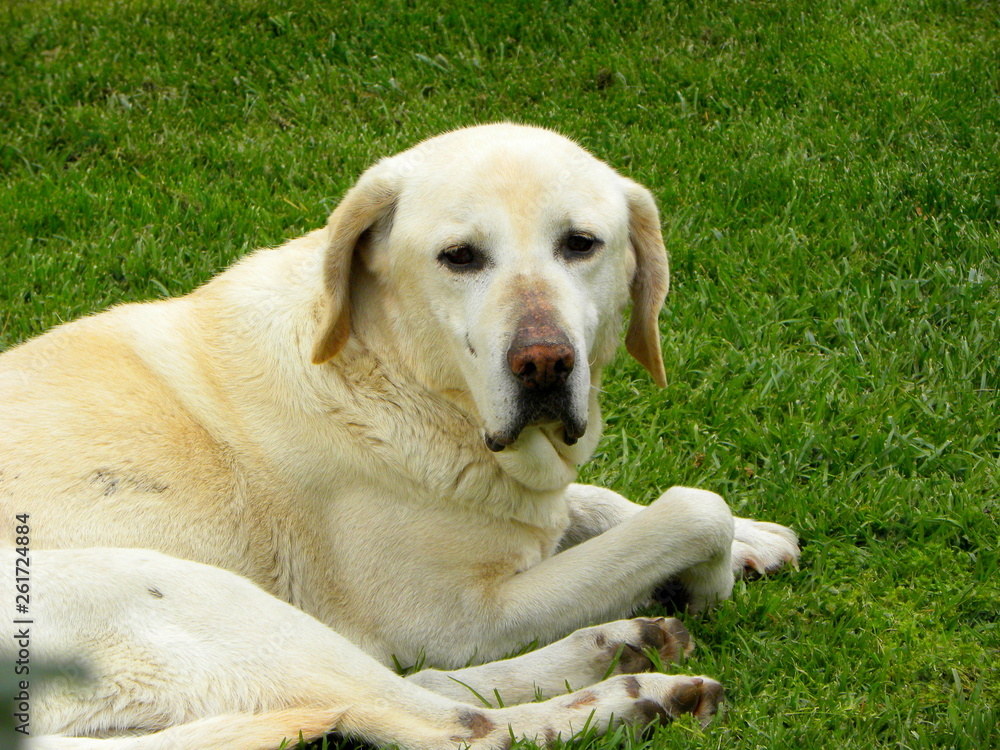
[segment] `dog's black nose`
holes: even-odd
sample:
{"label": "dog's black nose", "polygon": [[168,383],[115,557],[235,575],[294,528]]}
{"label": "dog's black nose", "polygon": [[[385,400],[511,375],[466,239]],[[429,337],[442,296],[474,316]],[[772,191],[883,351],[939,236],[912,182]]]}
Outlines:
{"label": "dog's black nose", "polygon": [[553,327],[546,326],[542,329],[534,328],[521,329],[507,352],[507,358],[510,370],[526,388],[545,390],[565,384],[575,365],[575,351],[565,334]]}

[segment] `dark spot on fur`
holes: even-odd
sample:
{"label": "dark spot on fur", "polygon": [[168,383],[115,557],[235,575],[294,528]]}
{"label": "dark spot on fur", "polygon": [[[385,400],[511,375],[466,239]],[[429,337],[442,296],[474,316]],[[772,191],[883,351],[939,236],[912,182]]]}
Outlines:
{"label": "dark spot on fur", "polygon": [[593,692],[587,691],[582,692],[575,698],[565,706],[568,709],[573,709],[593,704],[597,699],[596,695]]}
{"label": "dark spot on fur", "polygon": [[510,750],[512,743],[512,738],[509,732],[507,734],[503,734],[496,743],[495,748],[497,750]]}
{"label": "dark spot on fur", "polygon": [[652,662],[646,654],[640,649],[630,644],[624,644],[621,650],[621,654],[618,661],[616,672],[620,674],[630,674],[648,671],[652,668]]}
{"label": "dark spot on fur", "polygon": [[641,627],[641,637],[643,646],[649,646],[657,650],[663,647],[666,641],[666,636],[662,629],[654,621],[648,620],[643,620]]}
{"label": "dark spot on fur", "polygon": [[94,471],[90,478],[90,483],[98,488],[104,497],[109,497],[120,491],[126,490],[141,493],[158,494],[167,490],[169,486],[152,478],[135,472],[123,471],[118,471],[111,469],[103,468]]}
{"label": "dark spot on fur", "polygon": [[689,632],[679,620],[675,618],[663,619],[662,623],[669,635],[668,644],[669,648],[660,651],[664,657],[668,658],[673,661],[680,661],[692,652],[695,646]]}
{"label": "dark spot on fur", "polygon": [[119,480],[113,475],[99,473],[95,478],[95,483],[100,484],[104,486],[104,490],[102,494],[106,497],[115,494],[118,490]]}
{"label": "dark spot on fur", "polygon": [[627,693],[631,698],[635,699],[639,696],[641,687],[637,678],[631,675],[630,675],[625,678],[625,688]]}
{"label": "dark spot on fur", "polygon": [[558,733],[551,727],[546,727],[544,731],[545,743],[546,745],[550,745],[555,742],[558,738]]}
{"label": "dark spot on fur", "polygon": [[657,723],[664,725],[669,724],[674,719],[665,708],[658,703],[654,701],[646,699],[635,703],[634,708],[638,719],[641,724],[645,725]]}
{"label": "dark spot on fur", "polygon": [[479,712],[470,710],[464,710],[459,713],[458,718],[459,723],[464,727],[470,730],[471,735],[468,739],[474,740],[483,738],[494,729],[494,724],[483,714]]}
{"label": "dark spot on fur", "polygon": [[606,644],[607,638],[603,632],[598,632],[595,638],[595,642],[598,648],[603,648]]}
{"label": "dark spot on fur", "polygon": [[383,447],[386,442],[376,435],[374,429],[371,425],[353,421],[348,421],[343,424],[354,437],[367,443],[371,446],[376,448]]}
{"label": "dark spot on fur", "polygon": [[694,712],[701,722],[702,726],[706,726],[718,712],[720,706],[725,700],[725,692],[722,685],[714,682],[711,682],[703,687],[698,705]]}
{"label": "dark spot on fur", "polygon": [[678,713],[691,713],[695,712],[701,699],[701,684],[699,680],[699,684],[691,683],[683,684],[677,687],[675,691],[671,694],[671,701]]}
{"label": "dark spot on fur", "polygon": [[163,593],[154,587],[148,587],[147,589],[148,593],[152,595],[155,598],[163,598]]}
{"label": "dark spot on fur", "polygon": [[616,673],[625,674],[647,671],[652,667],[652,661],[647,655],[647,649],[655,649],[665,661],[679,661],[693,649],[690,635],[682,623],[674,618],[659,617],[652,619],[643,618],[639,622],[639,645],[624,644]]}

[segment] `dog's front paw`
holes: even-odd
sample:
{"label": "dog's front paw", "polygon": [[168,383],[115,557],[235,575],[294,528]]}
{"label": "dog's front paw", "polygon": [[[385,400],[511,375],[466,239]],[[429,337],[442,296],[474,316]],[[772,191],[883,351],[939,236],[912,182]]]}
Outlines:
{"label": "dog's front paw", "polygon": [[731,596],[735,580],[727,555],[723,552],[718,558],[690,568],[679,575],[677,579],[686,594],[686,611],[690,614],[701,614]]}
{"label": "dog's front paw", "polygon": [[797,568],[800,554],[797,535],[793,530],[777,524],[741,518],[734,518],[734,539],[732,547],[732,568],[735,576],[751,578],[774,572],[788,563]]}

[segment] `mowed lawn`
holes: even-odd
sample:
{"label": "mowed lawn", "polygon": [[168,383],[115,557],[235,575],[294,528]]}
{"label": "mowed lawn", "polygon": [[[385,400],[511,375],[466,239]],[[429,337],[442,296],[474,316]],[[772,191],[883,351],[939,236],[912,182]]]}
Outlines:
{"label": "mowed lawn", "polygon": [[681,671],[714,675],[728,687],[727,714],[703,732],[688,719],[641,736],[626,732],[583,740],[579,746],[711,748],[992,748],[1000,746],[1000,571],[1000,15],[990,0],[766,0],[510,2],[234,2],[34,1],[0,6],[0,348],[7,348],[58,323],[117,303],[185,293],[255,246],[273,245],[320,225],[355,177],[370,163],[440,131],[479,122],[514,120],[559,129],[655,192],[672,261],[673,285],[661,322],[669,386],[659,391],[634,362],[621,355],[605,386],[606,436],[583,476],[647,503],[672,484],[695,485],[723,493],[738,514],[792,525],[805,545],[800,569],[744,585],[708,618],[687,620],[700,646]]}

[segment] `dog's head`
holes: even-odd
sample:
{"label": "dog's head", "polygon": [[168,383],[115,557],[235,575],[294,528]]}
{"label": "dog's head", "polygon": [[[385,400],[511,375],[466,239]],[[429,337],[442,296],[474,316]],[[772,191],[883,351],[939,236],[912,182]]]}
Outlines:
{"label": "dog's head", "polygon": [[666,384],[656,320],[668,287],[668,267],[654,202],[648,190],[625,178],[569,140],[544,129],[502,124],[464,129],[433,138],[397,156],[383,160],[364,173],[331,216],[325,270],[328,305],[314,344],[313,361],[321,364],[336,356],[354,332],[392,350],[394,357],[428,388],[472,405],[482,422],[485,443],[492,451],[504,451],[535,426],[563,454],[584,435],[581,460],[591,452],[600,433],[596,396],[600,374],[618,346],[622,313],[630,298],[633,306],[626,347],[661,386]]}

